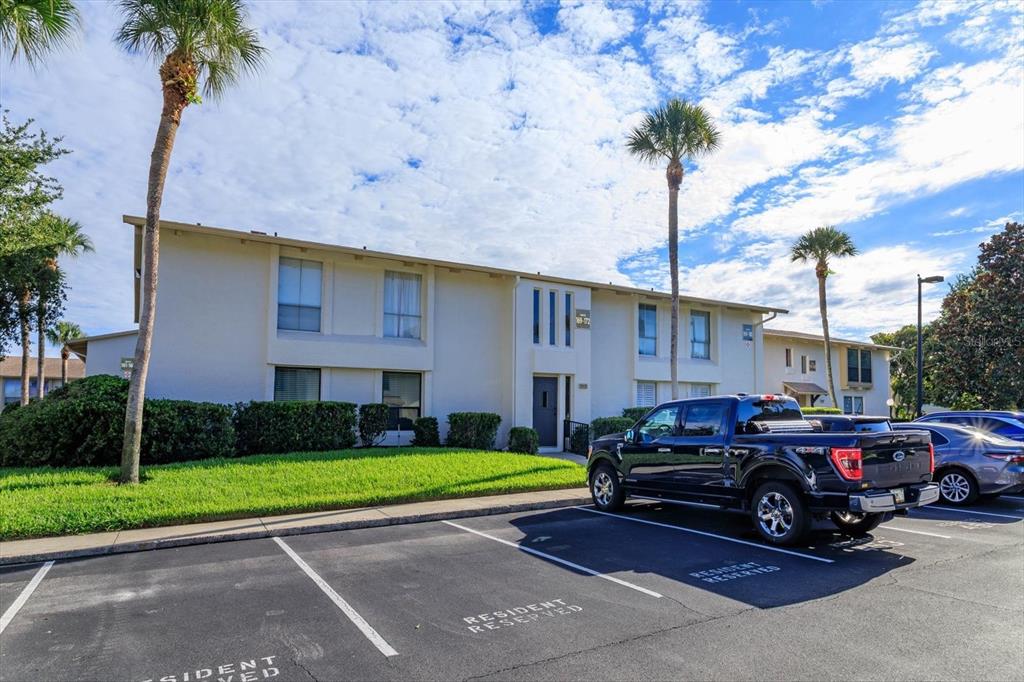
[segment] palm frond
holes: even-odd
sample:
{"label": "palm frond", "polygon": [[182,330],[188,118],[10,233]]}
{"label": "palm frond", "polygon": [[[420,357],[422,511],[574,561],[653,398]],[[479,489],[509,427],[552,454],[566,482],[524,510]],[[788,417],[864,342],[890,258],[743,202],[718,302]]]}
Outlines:
{"label": "palm frond", "polygon": [[627,148],[630,153],[644,161],[652,163],[664,159],[671,161],[691,160],[710,153],[719,147],[721,136],[707,111],[702,106],[677,99],[671,99],[663,106],[648,113],[639,126],[632,131],[627,140]]}
{"label": "palm frond", "polygon": [[0,0],[0,46],[10,53],[12,62],[21,56],[31,65],[36,65],[45,54],[67,44],[79,29],[81,24],[79,12],[71,0]]}
{"label": "palm frond", "polygon": [[851,238],[847,233],[832,226],[826,225],[811,230],[799,237],[790,249],[791,262],[803,262],[812,261],[826,263],[831,258],[836,257],[855,256],[858,251]]}
{"label": "palm frond", "polygon": [[47,340],[51,345],[62,347],[70,341],[83,337],[83,332],[78,324],[72,322],[61,320],[51,327],[46,329],[45,333]]}

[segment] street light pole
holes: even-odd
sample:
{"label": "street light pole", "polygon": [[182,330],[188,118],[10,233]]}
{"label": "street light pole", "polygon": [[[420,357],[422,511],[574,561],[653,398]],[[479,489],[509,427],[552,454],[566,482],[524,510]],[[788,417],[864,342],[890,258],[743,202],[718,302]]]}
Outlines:
{"label": "street light pole", "polygon": [[916,361],[917,369],[915,417],[922,417],[923,395],[923,349],[922,326],[922,283],[938,283],[944,281],[944,277],[940,276],[933,276],[922,278],[918,273],[917,278],[917,311],[918,315],[917,324],[917,349]]}

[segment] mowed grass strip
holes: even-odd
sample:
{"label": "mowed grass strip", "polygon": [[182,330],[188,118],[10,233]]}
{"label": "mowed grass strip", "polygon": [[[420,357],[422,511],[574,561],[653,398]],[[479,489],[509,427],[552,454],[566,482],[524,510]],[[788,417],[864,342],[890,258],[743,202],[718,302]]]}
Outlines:
{"label": "mowed grass strip", "polygon": [[377,505],[382,504],[585,486],[585,469],[576,463],[551,458],[502,452],[449,449],[383,448],[379,449],[241,457],[143,467],[144,482],[137,486],[117,486],[115,468],[33,469],[0,467],[0,540],[107,531],[205,521]]}

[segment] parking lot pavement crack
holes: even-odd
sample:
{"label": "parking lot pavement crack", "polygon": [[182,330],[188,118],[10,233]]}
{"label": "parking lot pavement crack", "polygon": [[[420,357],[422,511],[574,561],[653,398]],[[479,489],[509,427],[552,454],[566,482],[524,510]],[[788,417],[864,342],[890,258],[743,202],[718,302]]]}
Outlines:
{"label": "parking lot pavement crack", "polygon": [[292,663],[304,671],[311,681],[315,682],[320,682],[297,658],[292,658]]}
{"label": "parking lot pavement crack", "polygon": [[994,609],[1016,614],[1018,613],[1017,609],[1000,605],[982,602],[952,595],[947,593],[930,590],[915,586],[908,585],[896,580],[894,585],[899,588],[948,599],[958,602],[961,602],[990,609]]}

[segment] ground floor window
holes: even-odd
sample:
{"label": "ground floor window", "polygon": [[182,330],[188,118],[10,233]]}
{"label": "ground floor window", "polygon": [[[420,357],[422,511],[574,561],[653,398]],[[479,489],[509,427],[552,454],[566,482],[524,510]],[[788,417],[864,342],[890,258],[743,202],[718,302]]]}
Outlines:
{"label": "ground floor window", "polygon": [[275,367],[274,396],[274,401],[320,401],[320,386],[321,370],[316,368]]}
{"label": "ground floor window", "polygon": [[637,381],[636,407],[652,407],[656,405],[656,382]]}
{"label": "ground floor window", "polygon": [[[15,402],[20,402],[21,378],[5,378],[3,381],[3,402],[0,406]],[[53,390],[62,386],[62,382],[59,378],[45,379],[45,393],[47,394]],[[29,393],[30,397],[35,398],[37,394],[37,386],[38,382],[36,378],[30,378]]]}
{"label": "ground floor window", "polygon": [[859,396],[843,396],[843,412],[846,414],[864,414],[863,397]]}
{"label": "ground floor window", "polygon": [[382,401],[389,406],[388,430],[396,430],[411,431],[415,420],[421,416],[421,374],[417,373],[393,372],[383,372]]}
{"label": "ground floor window", "polygon": [[689,385],[689,397],[695,398],[698,397],[708,397],[712,395],[712,384],[699,384],[693,383]]}

